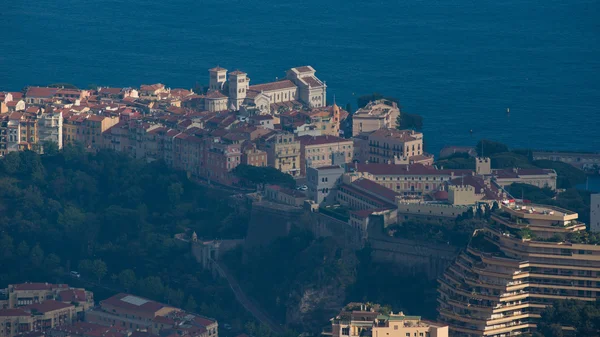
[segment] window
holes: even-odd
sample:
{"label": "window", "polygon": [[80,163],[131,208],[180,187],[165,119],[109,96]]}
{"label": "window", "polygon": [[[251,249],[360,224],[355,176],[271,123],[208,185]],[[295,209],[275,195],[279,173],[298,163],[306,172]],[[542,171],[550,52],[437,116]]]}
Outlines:
{"label": "window", "polygon": [[406,333],[406,337],[410,337],[410,333]]}
{"label": "window", "polygon": [[398,325],[394,325],[394,330],[398,330]]}
{"label": "window", "polygon": [[349,336],[350,334],[350,328],[348,327],[344,328],[342,328],[342,335],[345,336]]}

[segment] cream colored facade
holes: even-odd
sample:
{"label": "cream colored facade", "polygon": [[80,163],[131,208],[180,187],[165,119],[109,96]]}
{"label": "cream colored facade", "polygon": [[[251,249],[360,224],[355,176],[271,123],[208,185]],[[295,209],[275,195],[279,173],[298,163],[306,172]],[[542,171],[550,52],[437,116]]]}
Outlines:
{"label": "cream colored facade", "polygon": [[300,176],[300,170],[301,144],[292,133],[282,133],[273,135],[267,139],[267,140],[260,144],[262,148],[267,154],[268,165],[293,176]]}
{"label": "cream colored facade", "polygon": [[369,132],[384,128],[395,129],[397,125],[397,119],[400,115],[400,111],[396,103],[386,100],[377,100],[358,110],[352,115],[353,125],[353,136],[356,136],[363,132]]}
{"label": "cream colored facade", "polygon": [[[400,130],[387,128],[383,128],[366,134],[362,137],[355,138],[355,142],[362,142],[360,148],[361,150],[355,158],[361,162],[380,163],[385,163],[406,164],[410,163],[410,158],[424,155],[423,146],[423,134],[412,130]],[[431,162],[433,161],[433,157],[431,157]]]}
{"label": "cream colored facade", "polygon": [[577,232],[586,230],[586,225],[577,221],[577,213],[555,207],[539,205],[521,205],[505,202],[498,211],[492,215],[492,222],[483,229],[477,230],[467,248],[446,271],[439,281],[438,311],[441,320],[449,324],[454,336],[511,336],[529,333],[536,329],[536,322],[544,308],[554,301],[571,299],[593,302],[600,296],[600,246],[576,243],[576,239],[569,237]]}
{"label": "cream colored facade", "polygon": [[[353,148],[353,141],[349,139],[345,139],[333,136],[302,136],[297,138],[301,141],[302,163],[302,172],[305,173],[306,167],[310,167],[315,168],[333,165],[339,165],[345,163],[351,163],[354,151]],[[336,162],[334,164],[334,158]]]}
{"label": "cream colored facade", "polygon": [[408,316],[401,312],[385,314],[377,312],[374,308],[368,306],[360,303],[360,310],[347,310],[346,308],[336,317],[331,320],[331,331],[324,332],[322,335],[336,337],[358,337],[362,336],[383,337],[448,337],[448,326],[432,322],[422,320],[420,316]]}
{"label": "cream colored facade", "polygon": [[0,337],[12,337],[34,331],[44,331],[58,326],[72,324],[77,318],[75,306],[71,304],[67,304],[53,301],[49,301],[42,304],[34,304],[18,309],[0,309]]}

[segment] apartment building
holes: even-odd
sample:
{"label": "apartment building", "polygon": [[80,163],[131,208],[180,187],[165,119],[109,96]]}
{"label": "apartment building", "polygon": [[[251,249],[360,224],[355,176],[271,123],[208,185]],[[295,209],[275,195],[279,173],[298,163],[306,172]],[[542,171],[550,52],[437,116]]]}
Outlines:
{"label": "apartment building", "polygon": [[299,176],[301,171],[301,144],[294,134],[287,132],[275,133],[266,137],[266,139],[260,139],[259,148],[267,153],[268,165],[293,176]]}
{"label": "apartment building", "polygon": [[342,337],[346,336],[350,337],[359,336],[388,337],[448,337],[448,326],[446,325],[422,320],[420,316],[407,316],[403,312],[393,313],[394,312],[387,313],[381,310],[379,305],[372,306],[367,304],[355,303],[351,303],[344,308],[337,316],[331,319],[331,329],[324,332],[322,336]]}
{"label": "apartment building", "polygon": [[207,145],[206,160],[206,173],[205,177],[223,184],[231,184],[235,179],[234,175],[230,173],[230,172],[242,163],[242,157],[241,144],[228,144],[215,139]]}
{"label": "apartment building", "polygon": [[267,166],[267,153],[257,148],[256,144],[248,141],[242,144],[242,152],[241,163],[247,165],[262,167]]}
{"label": "apartment building", "polygon": [[600,246],[581,243],[577,236],[586,230],[586,225],[579,222],[577,213],[551,206],[527,204],[504,201],[497,212],[491,215],[492,222],[482,229],[475,232],[466,250],[462,252],[439,280],[438,310],[440,319],[449,325],[454,336],[511,336],[530,333],[535,330],[541,312],[554,301],[571,299],[592,302],[596,301],[600,294]]}
{"label": "apartment building", "polygon": [[47,142],[52,142],[57,144],[58,149],[62,149],[63,145],[63,116],[61,110],[54,110],[51,108],[46,111],[39,113],[38,118],[38,141],[42,143]]}
{"label": "apartment building", "polygon": [[361,133],[354,138],[355,148],[355,160],[362,162],[404,164],[419,163],[429,165],[433,164],[433,156],[425,153],[423,147],[423,134],[412,130],[402,130],[384,128],[373,131]]}
{"label": "apartment building", "polygon": [[42,303],[48,300],[54,300],[67,303],[76,302],[78,303],[76,312],[80,313],[89,309],[94,305],[94,300],[93,293],[82,288],[73,288],[66,284],[36,283],[23,283],[19,284],[10,285],[3,291],[6,295],[6,301],[0,301],[0,307],[9,309],[14,308],[18,308],[29,305]]}
{"label": "apartment building", "polygon": [[382,99],[368,103],[365,107],[357,110],[352,116],[352,136],[356,136],[364,132],[369,132],[384,128],[393,129],[397,128],[397,119],[400,115],[400,111],[398,107],[397,103],[387,100]]}
{"label": "apartment building", "polygon": [[300,159],[301,175],[305,176],[307,167],[311,167],[315,168],[325,166],[337,165],[352,162],[353,152],[353,143],[351,139],[344,139],[339,137],[326,135],[316,136],[308,136],[303,136],[297,137],[301,145],[301,154]]}
{"label": "apartment building", "polygon": [[100,306],[88,312],[86,316],[86,322],[126,329],[132,332],[141,330],[155,335],[166,336],[176,334],[181,336],[198,337],[218,337],[218,323],[214,320],[189,313],[174,307],[140,297],[128,294],[120,293],[100,302]]}
{"label": "apartment building", "polygon": [[46,331],[57,326],[70,324],[77,319],[75,305],[51,300],[47,300],[43,302],[31,304],[15,309],[0,309],[0,337],[11,337],[37,331]]}

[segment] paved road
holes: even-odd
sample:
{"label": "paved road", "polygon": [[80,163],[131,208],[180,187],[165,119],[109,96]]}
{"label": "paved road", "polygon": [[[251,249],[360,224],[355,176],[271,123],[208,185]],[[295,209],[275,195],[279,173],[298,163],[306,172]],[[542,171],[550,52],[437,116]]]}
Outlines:
{"label": "paved road", "polygon": [[257,305],[253,301],[247,297],[235,278],[223,263],[215,261],[215,264],[220,274],[226,278],[239,303],[259,321],[259,322],[268,327],[274,332],[282,335],[285,331],[283,327],[275,322]]}

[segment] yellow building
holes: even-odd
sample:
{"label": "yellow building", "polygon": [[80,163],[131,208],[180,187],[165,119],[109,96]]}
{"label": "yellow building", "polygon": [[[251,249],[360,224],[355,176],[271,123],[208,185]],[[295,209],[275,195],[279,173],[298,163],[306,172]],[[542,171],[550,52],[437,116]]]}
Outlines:
{"label": "yellow building", "polygon": [[0,337],[10,337],[34,331],[45,331],[54,327],[64,325],[68,325],[77,319],[76,311],[74,305],[51,300],[48,300],[42,303],[31,304],[17,309],[0,309]]}
{"label": "yellow building", "polygon": [[397,123],[397,119],[400,115],[400,111],[396,103],[388,100],[378,100],[369,103],[364,107],[356,111],[352,116],[353,125],[352,126],[352,135],[355,136],[363,132],[369,132],[384,128],[396,129]]}
{"label": "yellow building", "polygon": [[339,165],[352,162],[353,154],[353,141],[350,139],[344,139],[339,137],[323,135],[321,136],[311,136],[308,135],[297,137],[301,144],[301,165],[302,175],[305,175],[306,167],[310,167],[315,168],[333,165]]}
{"label": "yellow building", "polygon": [[354,138],[356,150],[355,159],[361,162],[402,164],[419,163],[429,165],[433,164],[433,156],[426,154],[423,148],[423,134],[412,130],[400,130],[388,128],[383,128],[370,132],[366,132],[361,134]]}
{"label": "yellow building", "polygon": [[293,176],[300,176],[300,170],[301,144],[292,133],[285,132],[283,133],[276,133],[268,137],[260,143],[261,149],[267,153],[268,165]]}
{"label": "yellow building", "polygon": [[504,202],[500,209],[492,214],[492,222],[484,228],[476,231],[467,248],[446,271],[439,281],[438,311],[441,320],[449,324],[455,336],[511,336],[528,333],[536,329],[536,322],[544,308],[554,301],[570,299],[594,302],[600,294],[600,246],[593,244],[583,244],[580,238],[586,229],[586,225],[577,221],[578,214],[564,209],[540,205],[526,205]]}
{"label": "yellow building", "polygon": [[395,314],[392,312],[388,314],[381,310],[379,305],[370,305],[359,303],[351,303],[342,310],[340,314],[331,320],[331,328],[321,334],[324,336],[341,337],[345,336],[350,337],[368,336],[377,337],[448,337],[448,326],[422,320],[420,316],[408,316],[401,312]]}

